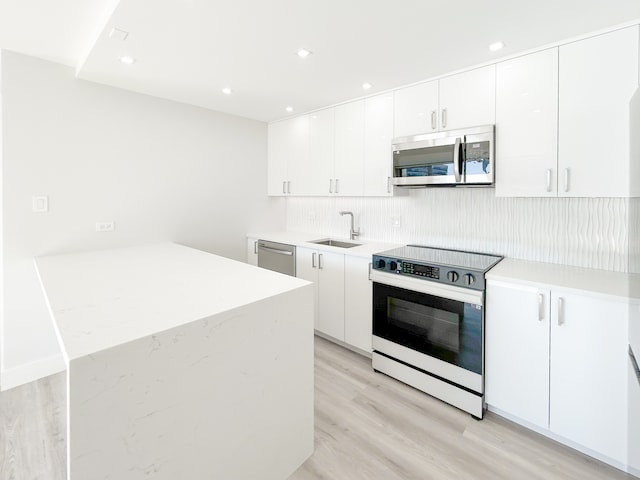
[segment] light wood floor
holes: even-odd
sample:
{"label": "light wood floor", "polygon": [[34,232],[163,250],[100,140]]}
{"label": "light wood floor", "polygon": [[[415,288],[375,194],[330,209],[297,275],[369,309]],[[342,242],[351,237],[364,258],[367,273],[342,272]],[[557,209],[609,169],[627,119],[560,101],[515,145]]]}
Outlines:
{"label": "light wood floor", "polygon": [[[469,415],[390,378],[372,371],[370,360],[316,336],[315,371],[315,453],[289,480],[323,479],[328,480],[358,480],[495,479],[581,479],[634,479],[628,475],[490,413],[481,421],[474,420]],[[66,479],[65,456],[65,375],[59,374],[0,394],[0,480],[62,480]]]}

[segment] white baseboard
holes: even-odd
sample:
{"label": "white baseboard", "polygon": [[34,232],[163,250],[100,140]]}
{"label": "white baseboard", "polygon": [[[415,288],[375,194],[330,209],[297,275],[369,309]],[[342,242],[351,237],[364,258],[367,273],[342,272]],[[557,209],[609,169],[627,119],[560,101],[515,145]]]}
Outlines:
{"label": "white baseboard", "polygon": [[66,366],[64,358],[62,354],[58,354],[47,357],[28,363],[0,371],[0,391],[4,391],[65,370]]}
{"label": "white baseboard", "polygon": [[612,466],[622,471],[638,476],[637,473],[632,472],[632,468],[626,464],[583,446],[571,440],[556,434],[547,429],[540,427],[492,406],[487,403],[487,409],[492,412],[520,425],[580,452]]}

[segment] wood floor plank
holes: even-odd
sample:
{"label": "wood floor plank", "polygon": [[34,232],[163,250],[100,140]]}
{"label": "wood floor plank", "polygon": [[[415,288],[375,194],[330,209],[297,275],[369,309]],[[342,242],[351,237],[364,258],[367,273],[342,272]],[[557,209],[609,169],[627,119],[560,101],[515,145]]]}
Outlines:
{"label": "wood floor plank", "polygon": [[[373,372],[370,359],[317,337],[315,343],[315,452],[288,480],[447,480],[472,479],[539,480],[619,480],[636,478],[491,413],[487,413],[484,420],[478,422],[465,413],[383,374]],[[0,480],[66,480],[66,377],[61,373],[0,394]]]}
{"label": "wood floor plank", "polygon": [[64,372],[32,383],[0,393],[0,426],[2,435],[0,435],[0,480],[66,480],[66,377]]}

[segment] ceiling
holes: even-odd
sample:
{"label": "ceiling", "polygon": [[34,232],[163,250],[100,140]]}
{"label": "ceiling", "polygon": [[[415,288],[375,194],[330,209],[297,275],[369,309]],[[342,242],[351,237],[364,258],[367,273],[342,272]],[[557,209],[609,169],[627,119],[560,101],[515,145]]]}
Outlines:
{"label": "ceiling", "polygon": [[[0,47],[76,67],[79,78],[254,119],[268,121],[371,94],[505,56],[640,18],[640,0],[541,0],[532,1],[503,0],[167,0],[0,0]],[[507,46],[498,52],[490,52],[487,45],[501,39]],[[302,47],[314,52],[303,60],[295,52]],[[132,65],[124,65],[118,59],[126,55],[136,59]],[[121,34],[110,35],[114,27],[129,33],[124,41]],[[370,82],[374,86],[365,92],[362,83]],[[231,95],[222,94],[222,88],[232,88]],[[284,110],[288,106],[293,107],[293,114]]]}

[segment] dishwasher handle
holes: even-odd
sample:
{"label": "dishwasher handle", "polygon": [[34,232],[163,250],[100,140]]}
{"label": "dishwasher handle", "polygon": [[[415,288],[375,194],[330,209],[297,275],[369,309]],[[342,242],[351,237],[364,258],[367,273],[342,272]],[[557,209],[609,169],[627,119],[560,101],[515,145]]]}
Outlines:
{"label": "dishwasher handle", "polygon": [[258,244],[258,248],[273,253],[282,255],[291,256],[293,255],[293,252],[289,251],[276,249],[269,247],[268,247],[263,244]]}

